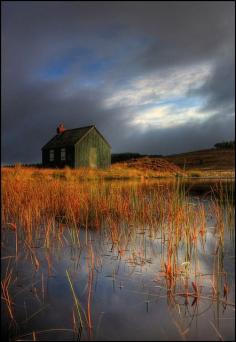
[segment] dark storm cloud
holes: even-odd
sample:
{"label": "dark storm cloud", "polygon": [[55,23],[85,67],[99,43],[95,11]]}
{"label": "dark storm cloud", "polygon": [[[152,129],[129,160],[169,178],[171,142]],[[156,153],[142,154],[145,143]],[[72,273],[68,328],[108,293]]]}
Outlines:
{"label": "dark storm cloud", "polygon": [[[19,161],[24,162],[33,162],[40,161],[40,148],[54,133],[58,123],[63,121],[68,128],[94,123],[104,134],[110,142],[114,152],[133,151],[148,153],[171,153],[208,147],[220,140],[234,138],[234,106],[234,2],[228,2],[57,2],[6,2],[2,3],[2,159],[4,163]],[[193,89],[189,89],[189,96],[200,97],[205,101],[200,110],[210,113],[203,122],[196,121],[163,129],[153,128],[143,131],[129,123],[135,116],[135,110],[124,104],[107,108],[104,104],[106,100],[120,92],[129,90],[130,82],[138,77],[147,80],[150,74],[165,70],[166,76],[171,79],[173,69],[181,71],[183,67],[205,63],[211,67],[211,71],[204,83]]]}
{"label": "dark storm cloud", "polygon": [[197,150],[206,148],[206,146],[213,147],[216,141],[221,141],[222,137],[234,137],[234,130],[235,120],[234,115],[222,116],[214,116],[214,120],[210,119],[207,120],[203,123],[191,122],[179,127],[163,129],[151,129],[147,132],[139,133],[139,140],[135,136],[131,136],[127,139],[124,139],[122,145],[125,146],[125,150],[142,153],[159,154],[168,155],[172,154]]}
{"label": "dark storm cloud", "polygon": [[225,114],[234,112],[235,108],[234,104],[235,90],[235,66],[233,54],[230,56],[224,56],[219,60],[217,62],[210,77],[207,79],[203,86],[198,89],[189,92],[189,94],[194,95],[206,96],[208,101],[204,109],[206,111],[214,110],[218,112],[223,111]]}

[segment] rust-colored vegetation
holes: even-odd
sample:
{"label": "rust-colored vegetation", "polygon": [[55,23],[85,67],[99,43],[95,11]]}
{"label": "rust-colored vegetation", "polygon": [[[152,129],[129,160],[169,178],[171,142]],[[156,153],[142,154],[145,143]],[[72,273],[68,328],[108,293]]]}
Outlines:
{"label": "rust-colored vegetation", "polygon": [[179,175],[184,175],[184,173],[182,169],[178,166],[173,163],[168,161],[163,158],[156,158],[145,157],[141,158],[128,160],[127,162],[118,163],[114,164],[114,167],[116,167],[131,168],[144,171],[150,170],[158,172],[161,174],[165,174],[170,175],[168,174]]}
{"label": "rust-colored vegetation", "polygon": [[[221,186],[212,190],[210,206],[206,209],[201,202],[191,203],[179,181],[174,182],[168,181],[157,184],[143,181],[138,183],[107,182],[95,170],[49,170],[23,168],[19,167],[10,169],[5,168],[2,172],[2,231],[10,229],[16,235],[15,258],[18,258],[19,250],[23,245],[31,259],[36,272],[40,270],[41,265],[34,246],[39,237],[43,248],[48,251],[56,246],[59,248],[68,242],[63,233],[69,230],[70,243],[81,248],[80,231],[85,231],[88,260],[88,273],[87,302],[86,309],[82,308],[76,293],[71,276],[67,270],[67,277],[75,305],[72,312],[72,319],[74,330],[80,327],[76,333],[81,334],[81,329],[86,327],[89,339],[92,339],[93,320],[91,310],[92,302],[93,274],[100,261],[94,254],[91,242],[88,237],[90,230],[106,230],[112,245],[112,251],[117,251],[117,255],[121,258],[128,258],[130,264],[141,264],[149,262],[145,257],[142,245],[138,251],[137,246],[131,252],[127,252],[128,248],[135,237],[138,229],[142,232],[148,230],[150,236],[156,236],[161,242],[160,269],[156,269],[155,282],[166,289],[166,295],[169,301],[174,301],[178,298],[184,297],[187,304],[192,297],[192,305],[197,305],[198,301],[202,299],[221,302],[231,305],[227,300],[229,290],[227,282],[227,275],[217,261],[222,253],[224,234],[226,223],[221,203],[224,194],[221,190]],[[204,250],[207,228],[206,218],[209,213],[215,217],[215,257],[214,268],[210,276],[212,288],[204,288],[204,281],[205,277],[198,263],[198,249],[200,244]],[[7,268],[2,280],[2,299],[7,307],[9,318],[14,321],[13,302],[10,295],[11,283],[13,275],[11,269]],[[175,173],[180,172],[179,168],[162,161],[145,160],[142,164],[146,166],[151,164],[155,171],[161,165]],[[49,273],[52,267],[48,252],[45,252]],[[97,173],[97,181],[81,181]],[[44,302],[44,283],[42,274],[41,296]],[[126,167],[138,166],[139,161],[131,161]],[[233,220],[233,208],[226,218]],[[183,248],[184,252],[181,258],[179,252]],[[233,199],[229,196],[225,199],[229,202]],[[224,280],[219,281],[219,277]]]}

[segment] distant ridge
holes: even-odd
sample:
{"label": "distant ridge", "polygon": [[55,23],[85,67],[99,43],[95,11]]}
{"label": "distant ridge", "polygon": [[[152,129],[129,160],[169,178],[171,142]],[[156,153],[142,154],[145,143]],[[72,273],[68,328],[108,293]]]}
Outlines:
{"label": "distant ridge", "polygon": [[164,157],[167,160],[174,163],[180,167],[187,170],[189,169],[210,170],[222,170],[235,171],[235,149],[228,149],[230,148],[224,149],[213,148],[209,149],[189,152],[171,155]]}

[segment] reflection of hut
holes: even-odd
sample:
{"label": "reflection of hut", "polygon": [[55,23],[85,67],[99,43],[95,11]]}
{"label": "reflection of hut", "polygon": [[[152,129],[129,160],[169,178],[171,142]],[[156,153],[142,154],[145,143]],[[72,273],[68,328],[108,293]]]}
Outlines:
{"label": "reflection of hut", "polygon": [[42,162],[44,167],[60,167],[69,166],[75,168],[83,167],[102,168],[106,168],[110,166],[111,160],[111,146],[97,129],[94,125],[72,129],[65,129],[62,123],[57,127],[57,133],[47,144],[42,147]]}

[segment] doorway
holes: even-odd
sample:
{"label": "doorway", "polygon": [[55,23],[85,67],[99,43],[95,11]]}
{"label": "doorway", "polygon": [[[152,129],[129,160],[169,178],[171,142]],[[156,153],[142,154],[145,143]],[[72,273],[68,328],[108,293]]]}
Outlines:
{"label": "doorway", "polygon": [[92,147],[90,148],[89,157],[89,166],[92,168],[97,168],[97,149],[96,147]]}

